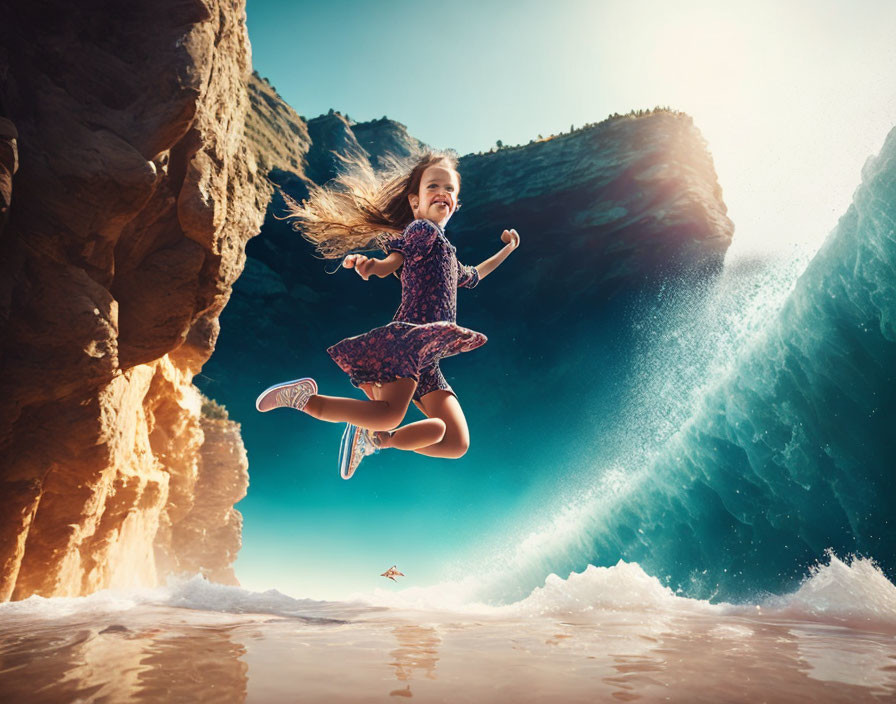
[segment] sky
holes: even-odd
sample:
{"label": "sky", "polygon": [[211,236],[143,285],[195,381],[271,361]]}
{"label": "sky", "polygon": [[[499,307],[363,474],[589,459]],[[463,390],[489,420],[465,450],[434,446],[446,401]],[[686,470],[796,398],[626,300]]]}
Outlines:
{"label": "sky", "polygon": [[[867,158],[877,153],[896,120],[896,55],[891,29],[896,26],[896,2],[756,1],[750,3],[556,0],[552,3],[486,0],[433,3],[398,0],[305,2],[247,0],[247,17],[254,66],[298,113],[309,119],[334,109],[359,122],[388,117],[406,125],[410,134],[436,148],[452,148],[461,154],[488,150],[499,140],[509,146],[602,120],[611,113],[665,106],[690,114],[707,142],[736,231],[732,252],[817,247],[848,207]],[[276,533],[321,562],[344,548],[341,536],[319,535],[308,545],[336,498],[308,499],[301,511],[259,490],[264,480],[258,476],[245,503],[244,547],[235,567],[245,587],[263,589],[273,586],[297,595],[341,597],[322,576],[304,573],[300,589],[272,580],[271,565],[301,562],[285,555]],[[392,519],[379,513],[373,496],[369,514],[350,513],[348,530],[362,532]],[[516,227],[525,240],[525,222]],[[427,536],[415,536],[424,549]]]}
{"label": "sky", "polygon": [[708,142],[740,247],[772,247],[824,237],[848,205],[867,157],[876,153],[896,119],[896,53],[891,32],[896,23],[896,3],[883,1],[834,2],[829,0],[733,3],[632,0],[535,2],[483,0],[440,3],[393,1],[286,2],[281,0],[247,0],[247,16],[254,66],[300,114],[310,119],[333,108],[359,122],[387,116],[406,125],[411,134],[434,147],[455,149],[462,154],[490,149],[498,139],[510,146],[604,119],[610,114],[660,105],[689,113]]}

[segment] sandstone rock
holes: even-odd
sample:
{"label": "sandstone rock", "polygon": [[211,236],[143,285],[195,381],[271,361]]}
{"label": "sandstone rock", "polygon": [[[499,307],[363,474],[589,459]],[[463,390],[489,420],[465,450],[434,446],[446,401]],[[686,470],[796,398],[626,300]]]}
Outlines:
{"label": "sandstone rock", "polygon": [[245,497],[248,485],[248,460],[241,438],[239,424],[230,421],[217,404],[206,404],[219,412],[204,412],[201,421],[203,440],[199,461],[197,482],[191,491],[192,504],[189,513],[181,519],[172,523],[172,554],[177,564],[170,570],[174,572],[200,573],[213,581],[226,584],[239,585],[231,566],[241,546],[242,515],[232,506]]}
{"label": "sandstone rock", "polygon": [[[2,2],[0,78],[0,205],[12,203],[2,236],[0,265],[0,599],[82,594],[105,587],[157,583],[174,570],[198,570],[233,583],[230,565],[239,544],[239,517],[232,507],[245,490],[245,463],[234,428],[205,423],[193,377],[215,348],[219,315],[245,262],[245,241],[258,231],[272,189],[243,138],[249,99],[250,54],[243,3],[232,0],[174,0],[111,6],[105,2],[27,4]],[[201,484],[216,501],[195,500]],[[18,139],[11,139],[8,124],[15,124]]]}

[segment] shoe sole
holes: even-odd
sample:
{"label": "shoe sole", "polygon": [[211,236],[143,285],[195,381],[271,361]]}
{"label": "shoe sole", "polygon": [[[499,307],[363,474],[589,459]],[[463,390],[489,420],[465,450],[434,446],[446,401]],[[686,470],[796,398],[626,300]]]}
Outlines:
{"label": "shoe sole", "polygon": [[276,384],[263,391],[257,398],[255,404],[257,411],[262,412],[267,412],[278,407],[271,408],[266,411],[261,409],[259,405],[263,397],[272,391],[292,385],[302,381],[308,381],[312,383],[313,387],[313,395],[317,394],[318,387],[313,378],[301,378],[294,380]]}
{"label": "shoe sole", "polygon": [[347,480],[353,476],[353,472],[348,474],[350,467],[351,459],[354,453],[360,433],[360,428],[352,424],[347,424],[346,430],[343,434],[340,447],[339,460],[339,471],[342,479]]}

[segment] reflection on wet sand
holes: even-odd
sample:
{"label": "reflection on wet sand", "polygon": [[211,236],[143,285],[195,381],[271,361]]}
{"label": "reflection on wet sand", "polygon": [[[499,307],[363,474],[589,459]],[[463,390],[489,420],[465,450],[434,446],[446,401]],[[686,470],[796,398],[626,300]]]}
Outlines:
{"label": "reflection on wet sand", "polygon": [[881,646],[877,639],[864,634],[851,632],[841,628],[816,626],[813,630],[802,627],[788,629],[795,640],[798,658],[808,667],[802,668],[808,677],[821,682],[835,682],[868,688],[873,692],[881,695],[892,694],[896,688],[896,653]]}
{"label": "reflection on wet sand", "polygon": [[245,654],[245,648],[230,641],[228,628],[201,629],[193,627],[188,634],[156,637],[145,650],[133,699],[152,701],[166,700],[173,702],[179,701],[236,703],[243,702],[246,697],[248,681],[248,665],[239,659]]}
{"label": "reflection on wet sand", "polygon": [[204,628],[175,623],[144,627],[105,622],[88,624],[63,621],[29,625],[27,634],[4,631],[0,635],[0,686],[3,701],[53,704],[75,701],[131,702],[244,702],[248,681],[246,664],[239,660],[246,650],[230,640],[227,628]]}
{"label": "reflection on wet sand", "polygon": [[482,618],[474,621],[428,613],[357,611],[344,620],[299,618],[148,607],[117,613],[50,619],[13,617],[0,619],[0,699],[23,704],[69,702],[244,702],[265,704],[322,701],[332,704],[383,701],[387,695],[425,702],[463,701],[564,702],[622,701],[655,702],[877,702],[896,699],[896,632],[865,631],[808,621],[715,614],[672,614],[660,611],[609,611],[590,614],[587,622],[572,623],[551,618]]}
{"label": "reflection on wet sand", "polygon": [[[426,678],[432,680],[436,679],[435,671],[438,660],[438,647],[442,642],[434,628],[414,625],[405,625],[395,627],[392,632],[400,646],[389,653],[392,658],[390,665],[395,669],[395,677],[402,682],[409,682],[415,669],[422,669]],[[390,696],[400,696],[409,697],[413,696],[409,683],[405,688],[389,692]]]}
{"label": "reflection on wet sand", "polygon": [[614,656],[614,668],[618,674],[612,677],[605,677],[602,681],[611,686],[613,698],[622,701],[632,701],[643,697],[636,691],[646,689],[653,686],[658,687],[665,686],[663,681],[652,676],[653,673],[661,673],[666,669],[661,659],[648,656],[623,656]]}
{"label": "reflection on wet sand", "polygon": [[763,699],[778,702],[871,702],[896,694],[896,677],[890,665],[896,660],[896,643],[891,636],[880,634],[860,634],[836,627],[809,623],[795,629],[791,623],[770,623],[729,617],[723,625],[711,619],[685,619],[673,621],[648,654],[609,653],[616,673],[601,680],[612,687],[611,697],[623,701],[659,701],[671,691],[683,701],[755,701]]}

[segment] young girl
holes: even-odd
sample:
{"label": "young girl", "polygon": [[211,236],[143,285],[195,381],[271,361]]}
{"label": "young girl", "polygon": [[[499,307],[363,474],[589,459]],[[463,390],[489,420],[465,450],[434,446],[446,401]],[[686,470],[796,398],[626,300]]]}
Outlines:
{"label": "young girl", "polygon": [[[259,395],[255,406],[261,412],[288,406],[329,422],[348,422],[340,452],[340,476],[350,479],[363,457],[388,446],[435,457],[460,458],[469,447],[469,431],[458,399],[439,369],[439,359],[477,348],[488,340],[484,335],[456,324],[456,288],[471,288],[488,275],[520,244],[516,230],[505,230],[500,237],[506,246],[476,267],[460,265],[443,229],[459,205],[460,178],[455,157],[445,152],[427,152],[405,166],[392,162],[397,173],[378,179],[365,163],[338,177],[330,188],[312,187],[310,197],[300,205],[285,197],[291,217],[298,218],[297,227],[326,258],[344,257],[342,267],[353,268],[366,281],[371,275],[385,277],[401,268],[402,302],[390,323],[333,345],[327,352],[370,400],[318,395],[316,381],[306,378],[274,385]],[[412,400],[427,418],[398,428]],[[389,256],[379,259],[349,252],[353,249],[369,250],[378,245]]]}

